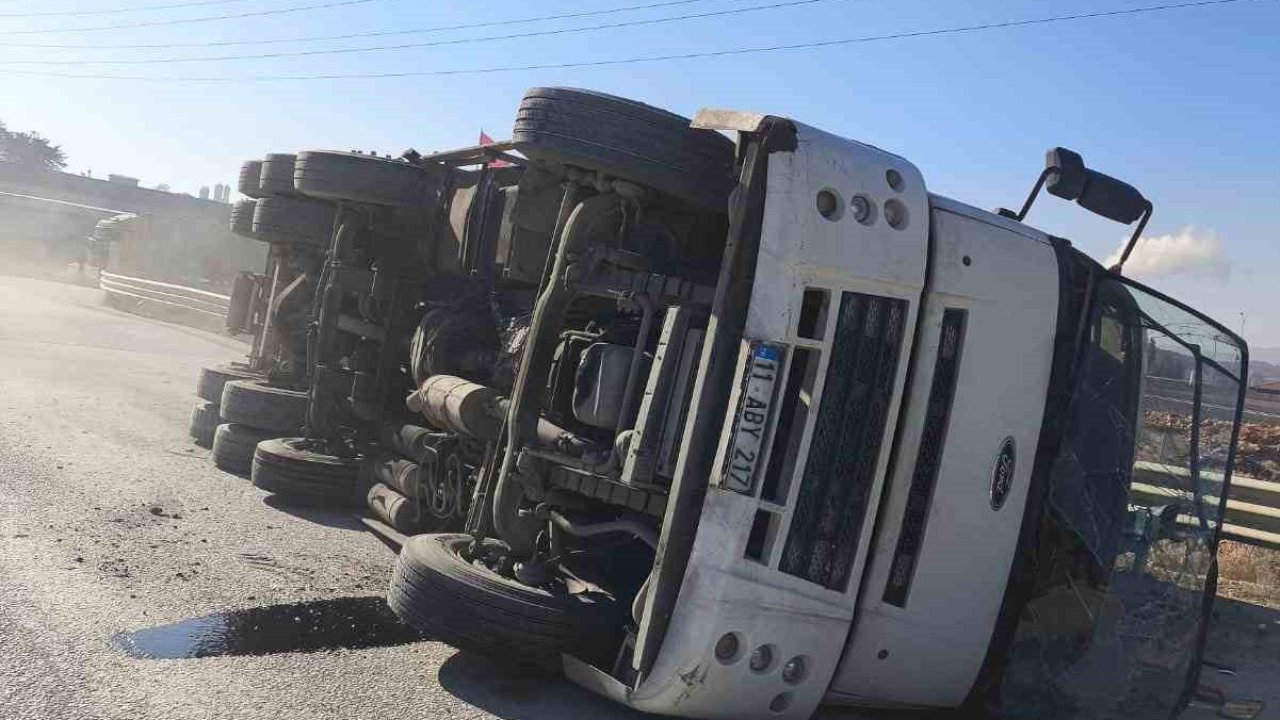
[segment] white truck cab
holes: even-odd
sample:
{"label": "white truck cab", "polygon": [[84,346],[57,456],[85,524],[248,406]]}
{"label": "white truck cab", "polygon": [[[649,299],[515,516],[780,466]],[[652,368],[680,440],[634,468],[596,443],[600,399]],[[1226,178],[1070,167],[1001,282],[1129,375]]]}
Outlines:
{"label": "white truck cab", "polygon": [[[780,117],[704,109],[691,127],[737,133],[735,176],[714,292],[667,298],[661,331],[631,333],[649,378],[634,421],[618,420],[613,464],[554,452],[513,431],[494,450],[492,480],[480,486],[495,517],[457,551],[467,566],[560,593],[555,622],[598,611],[604,597],[624,608],[605,649],[565,644],[557,655],[570,680],[641,711],[691,718],[805,718],[823,703],[889,708],[981,710],[1002,717],[1168,717],[1184,704],[1195,680],[1216,570],[1213,560],[1238,427],[1248,353],[1242,340],[1213,321],[1088,259],[1068,243],[1021,222],[1041,188],[1122,223],[1144,225],[1152,207],[1135,189],[1085,167],[1076,154],[1057,148],[1021,213],[989,212],[929,193],[920,171],[902,157]],[[478,618],[475,631],[448,630],[458,591],[474,604],[493,597],[448,589],[418,537],[403,550],[390,600],[401,616],[465,649],[521,646],[545,618],[524,624],[528,637]],[[556,585],[540,557],[559,562],[611,532],[634,535],[640,571],[617,589],[580,568]],[[592,277],[590,244],[559,240],[533,320],[550,316],[564,285]],[[682,438],[670,446],[671,472],[635,480],[654,408],[664,409]],[[659,512],[601,515],[600,505],[572,500],[606,487],[660,499]],[[1171,406],[1168,389],[1146,392],[1163,377],[1190,377]],[[519,428],[531,406],[511,402],[505,428]],[[545,372],[529,345],[524,368]],[[481,551],[497,537],[512,551]],[[598,616],[573,632],[608,625]]]}

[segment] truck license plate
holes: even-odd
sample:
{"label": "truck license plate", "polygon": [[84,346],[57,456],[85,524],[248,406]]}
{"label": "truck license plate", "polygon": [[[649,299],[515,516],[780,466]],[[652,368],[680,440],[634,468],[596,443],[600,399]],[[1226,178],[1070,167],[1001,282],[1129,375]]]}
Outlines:
{"label": "truck license plate", "polygon": [[728,488],[740,493],[751,494],[754,489],[755,472],[764,447],[764,439],[778,375],[782,365],[783,349],[779,346],[753,342],[746,370],[741,398],[735,419],[731,445],[724,465],[723,482]]}

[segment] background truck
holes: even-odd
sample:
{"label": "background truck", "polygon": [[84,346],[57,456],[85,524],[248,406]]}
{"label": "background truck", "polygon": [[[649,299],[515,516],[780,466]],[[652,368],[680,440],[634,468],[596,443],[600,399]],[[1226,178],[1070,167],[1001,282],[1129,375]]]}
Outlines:
{"label": "background truck", "polygon": [[[248,362],[237,367],[205,368],[199,386],[201,396],[213,399],[196,410],[211,417],[191,421],[210,430],[214,462],[225,470],[249,475],[254,483],[288,501],[345,506],[365,503],[384,529],[399,532],[460,526],[470,501],[474,472],[483,459],[483,443],[456,443],[416,421],[403,402],[420,378],[446,371],[512,376],[528,304],[539,282],[558,201],[558,179],[549,172],[523,180],[526,168],[515,156],[501,164],[502,147],[487,146],[394,160],[373,154],[311,150],[295,154],[274,153],[243,166],[240,192],[258,198],[239,202],[231,217],[235,232],[270,243],[271,253],[265,273],[245,274],[233,297],[227,326],[250,330],[255,337]],[[503,336],[513,341],[512,350],[500,351]],[[549,211],[533,201],[550,196]]]}
{"label": "background truck", "polygon": [[244,198],[231,207],[228,229],[243,241],[268,248],[262,272],[241,271],[234,280],[224,324],[228,332],[249,335],[250,345],[245,360],[201,370],[195,391],[200,400],[191,415],[190,434],[199,444],[210,447],[215,465],[230,472],[249,474],[256,445],[266,438],[301,433],[306,411],[309,381],[308,344],[315,290],[333,228],[334,206],[299,197],[293,188],[294,154],[275,153],[242,164],[237,189]]}

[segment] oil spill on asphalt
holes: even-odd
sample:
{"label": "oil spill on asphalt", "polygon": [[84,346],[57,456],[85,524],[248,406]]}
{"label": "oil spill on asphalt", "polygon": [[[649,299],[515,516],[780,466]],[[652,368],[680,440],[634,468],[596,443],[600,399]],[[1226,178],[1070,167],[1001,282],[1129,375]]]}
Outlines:
{"label": "oil spill on asphalt", "polygon": [[112,643],[132,657],[146,659],[177,659],[228,656],[245,656],[391,646],[410,643],[424,639],[421,634],[400,622],[381,596],[341,598],[227,611],[130,632],[119,633],[112,637]]}

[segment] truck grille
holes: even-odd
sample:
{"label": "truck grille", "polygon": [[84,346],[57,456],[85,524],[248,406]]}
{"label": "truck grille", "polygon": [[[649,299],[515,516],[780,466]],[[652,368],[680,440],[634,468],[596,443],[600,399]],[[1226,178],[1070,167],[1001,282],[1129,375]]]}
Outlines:
{"label": "truck grille", "polygon": [[897,372],[907,308],[906,300],[848,292],[842,296],[814,430],[779,570],[831,589],[845,590],[870,499]]}
{"label": "truck grille", "polygon": [[885,602],[900,607],[905,607],[926,525],[946,439],[949,417],[955,395],[967,310],[947,307],[944,311],[934,372],[916,459],[891,571],[883,596]]}

